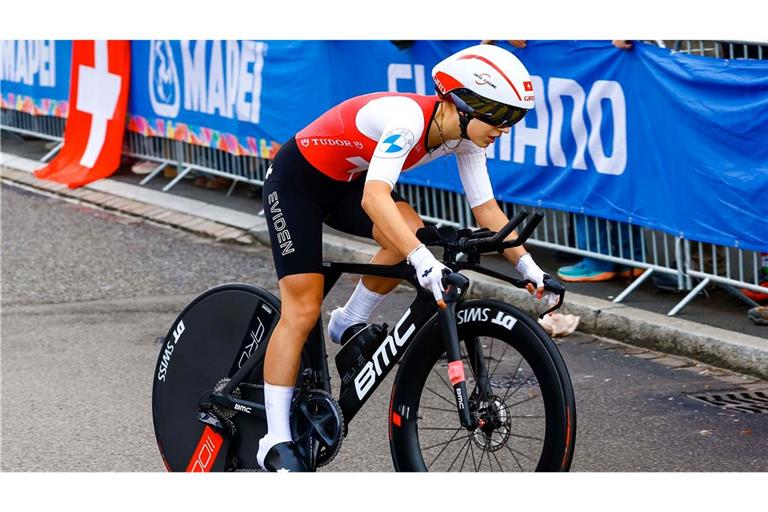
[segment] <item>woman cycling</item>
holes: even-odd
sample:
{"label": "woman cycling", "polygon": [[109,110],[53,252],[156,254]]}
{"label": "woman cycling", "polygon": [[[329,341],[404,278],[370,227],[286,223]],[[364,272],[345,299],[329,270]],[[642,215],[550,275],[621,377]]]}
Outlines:
{"label": "woman cycling", "polygon": [[[264,369],[264,387],[268,432],[260,441],[257,459],[266,470],[306,470],[290,437],[289,411],[303,343],[318,320],[323,296],[322,251],[322,223],[347,233],[374,239],[382,247],[370,262],[391,266],[405,260],[414,267],[421,286],[433,293],[436,300],[441,299],[443,266],[415,236],[415,231],[424,225],[416,211],[393,189],[401,173],[445,155],[456,155],[463,188],[478,225],[496,231],[509,221],[495,200],[486,166],[485,148],[535,107],[530,76],[522,63],[508,51],[493,45],[478,45],[463,50],[439,62],[432,70],[438,96],[395,93],[377,93],[354,97],[332,108],[294,136],[278,152],[264,182],[263,197],[282,303],[282,314],[268,345]],[[337,344],[348,327],[365,322],[384,296],[398,285],[398,280],[363,275],[348,303],[331,314],[329,336]],[[554,303],[557,298],[543,289],[544,274],[523,247],[507,249],[504,255],[524,277],[538,285],[529,289],[536,297]]]}

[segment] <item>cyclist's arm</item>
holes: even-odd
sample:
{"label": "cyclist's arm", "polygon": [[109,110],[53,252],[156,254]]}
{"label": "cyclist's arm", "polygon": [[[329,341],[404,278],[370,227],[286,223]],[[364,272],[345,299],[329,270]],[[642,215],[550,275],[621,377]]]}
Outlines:
{"label": "cyclist's arm", "polygon": [[361,205],[370,218],[377,227],[405,257],[421,244],[403,218],[391,197],[391,192],[399,177],[409,153],[418,142],[423,133],[424,127],[423,113],[417,103],[407,98],[389,98],[387,102],[386,123],[381,132],[377,146],[372,156],[367,176]]}
{"label": "cyclist's arm", "polygon": [[[480,226],[495,231],[501,229],[509,220],[499,206],[495,199],[487,169],[485,150],[473,144],[462,141],[462,145],[456,153],[460,176],[466,196],[475,218]],[[504,250],[504,257],[513,265],[517,265],[518,259],[528,251],[521,246]],[[508,238],[513,239],[518,235],[514,230]]]}
{"label": "cyclist's arm", "polygon": [[418,247],[421,243],[410,229],[400,213],[394,201],[391,197],[391,186],[387,182],[375,180],[368,180],[365,185],[362,202],[362,207],[376,226],[384,235],[402,254],[405,259],[414,249]]}
{"label": "cyclist's arm", "polygon": [[[501,209],[495,199],[490,200],[472,208],[473,214],[479,225],[494,231],[498,231],[507,224],[509,220],[506,215]],[[503,255],[515,267],[520,257],[528,252],[523,246],[513,247],[514,248],[505,249]],[[515,230],[507,239],[513,239],[517,237],[517,232]]]}

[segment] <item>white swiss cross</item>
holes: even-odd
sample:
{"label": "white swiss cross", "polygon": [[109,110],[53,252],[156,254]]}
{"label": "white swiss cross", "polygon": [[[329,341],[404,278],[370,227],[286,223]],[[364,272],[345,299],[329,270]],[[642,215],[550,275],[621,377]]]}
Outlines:
{"label": "white swiss cross", "polygon": [[121,81],[120,75],[109,73],[108,68],[108,52],[107,41],[95,41],[95,63],[94,67],[79,65],[79,84],[77,93],[76,106],[77,110],[91,114],[92,118],[86,147],[79,163],[85,167],[92,168],[101,152],[106,137],[108,122],[114,116],[120,91]]}
{"label": "white swiss cross", "polygon": [[356,166],[356,167],[348,171],[349,175],[348,181],[351,181],[354,175],[361,172],[368,170],[370,163],[363,158],[358,156],[346,158],[348,162]]}

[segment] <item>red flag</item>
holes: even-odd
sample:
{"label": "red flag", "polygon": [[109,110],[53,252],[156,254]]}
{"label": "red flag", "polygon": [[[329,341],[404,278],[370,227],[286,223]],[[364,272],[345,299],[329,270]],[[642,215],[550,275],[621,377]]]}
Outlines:
{"label": "red flag", "polygon": [[72,189],[111,175],[119,168],[125,124],[130,72],[130,41],[74,41],[72,49],[73,56],[70,95],[70,112],[66,123],[63,148],[59,154],[49,165],[35,172],[36,177],[67,184]]}

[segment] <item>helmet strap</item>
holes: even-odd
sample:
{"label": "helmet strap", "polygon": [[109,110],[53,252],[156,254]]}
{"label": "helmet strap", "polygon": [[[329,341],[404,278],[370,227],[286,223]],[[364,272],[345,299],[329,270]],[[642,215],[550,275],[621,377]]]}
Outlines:
{"label": "helmet strap", "polygon": [[468,125],[471,120],[471,116],[468,114],[457,109],[457,112],[459,116],[459,122],[461,137],[468,140],[470,139],[467,132]]}

